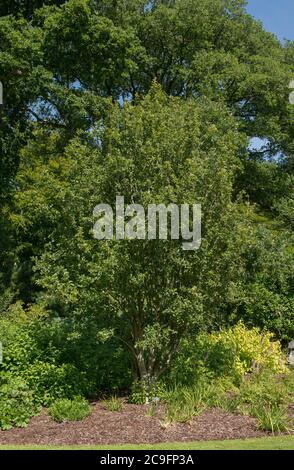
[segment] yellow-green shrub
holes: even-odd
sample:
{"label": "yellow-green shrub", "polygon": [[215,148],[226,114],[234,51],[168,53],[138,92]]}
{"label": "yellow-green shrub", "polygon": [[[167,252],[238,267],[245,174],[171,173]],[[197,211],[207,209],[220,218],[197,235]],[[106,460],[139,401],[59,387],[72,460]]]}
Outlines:
{"label": "yellow-green shrub", "polygon": [[260,369],[267,368],[276,373],[285,373],[287,370],[286,359],[282,351],[280,342],[273,340],[273,334],[269,332],[262,332],[257,328],[249,329],[241,322],[233,327],[219,332],[215,332],[208,335],[205,342],[208,356],[208,362],[211,366],[215,365],[216,371],[219,367],[216,362],[226,361],[224,365],[228,372],[240,377],[247,373]]}
{"label": "yellow-green shrub", "polygon": [[282,351],[280,342],[274,340],[273,335],[269,332],[264,332],[257,328],[249,329],[241,322],[233,327],[216,332],[203,334],[191,338],[182,342],[180,350],[167,378],[169,385],[176,384],[190,386],[198,382],[204,376],[211,380],[217,377],[230,377],[238,382],[246,373],[268,369],[275,374],[284,373],[288,371],[286,358]]}

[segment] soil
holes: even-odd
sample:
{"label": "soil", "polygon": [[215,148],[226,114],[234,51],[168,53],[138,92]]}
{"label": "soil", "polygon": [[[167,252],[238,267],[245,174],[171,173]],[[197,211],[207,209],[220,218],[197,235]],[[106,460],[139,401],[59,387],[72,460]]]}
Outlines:
{"label": "soil", "polygon": [[57,423],[43,410],[40,415],[32,418],[27,428],[15,428],[5,431],[0,431],[0,444],[80,445],[110,444],[175,442],[213,440],[240,439],[268,436],[267,432],[258,430],[256,420],[250,417],[233,414],[219,409],[208,409],[189,423],[164,424],[163,411],[159,408],[155,415],[147,416],[148,407],[144,405],[135,405],[124,403],[121,412],[108,411],[100,401],[92,404],[93,409],[91,415],[79,422],[73,422]]}

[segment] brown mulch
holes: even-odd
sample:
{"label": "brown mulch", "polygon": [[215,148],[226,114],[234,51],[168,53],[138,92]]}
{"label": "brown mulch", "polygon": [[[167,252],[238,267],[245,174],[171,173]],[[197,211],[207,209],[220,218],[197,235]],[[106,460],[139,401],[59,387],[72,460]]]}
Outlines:
{"label": "brown mulch", "polygon": [[124,403],[122,411],[118,412],[113,412],[106,410],[102,403],[93,403],[92,414],[82,421],[77,422],[57,423],[43,410],[40,415],[33,418],[27,428],[15,428],[5,431],[0,431],[0,444],[31,444],[54,445],[73,445],[141,443],[177,442],[211,440],[240,439],[267,436],[265,432],[258,430],[255,419],[249,417],[232,414],[219,409],[211,409],[204,412],[189,423],[178,423],[166,426],[164,424],[162,411],[158,410],[155,416],[146,416],[147,407],[143,405],[135,405]]}
{"label": "brown mulch", "polygon": [[291,404],[289,407],[288,412],[289,416],[293,423],[294,423],[294,404]]}

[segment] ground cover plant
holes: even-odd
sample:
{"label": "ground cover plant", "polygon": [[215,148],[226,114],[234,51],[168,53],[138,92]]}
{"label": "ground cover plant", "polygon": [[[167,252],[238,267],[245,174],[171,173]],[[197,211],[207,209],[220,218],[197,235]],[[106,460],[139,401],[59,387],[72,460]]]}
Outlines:
{"label": "ground cover plant", "polygon": [[55,421],[60,422],[71,421],[75,421],[82,420],[90,414],[91,410],[90,406],[86,400],[80,397],[77,397],[72,400],[66,399],[59,399],[54,402],[49,408],[49,413]]}

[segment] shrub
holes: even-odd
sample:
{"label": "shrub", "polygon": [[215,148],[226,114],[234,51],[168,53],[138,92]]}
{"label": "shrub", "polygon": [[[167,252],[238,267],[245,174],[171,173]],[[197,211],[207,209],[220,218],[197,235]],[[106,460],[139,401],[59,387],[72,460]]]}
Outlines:
{"label": "shrub", "polygon": [[52,404],[56,399],[66,397],[70,399],[73,398],[82,392],[86,388],[84,376],[78,371],[74,365],[70,364],[64,364],[58,365],[40,361],[36,361],[32,364],[29,364],[25,370],[19,370],[18,373],[22,376],[24,376],[29,386],[34,392],[35,400],[39,403],[46,406]]}
{"label": "shrub", "polygon": [[282,352],[280,343],[277,341],[273,341],[273,335],[268,332],[262,332],[257,328],[247,329],[243,323],[239,323],[233,327],[209,334],[201,334],[196,339],[187,341],[182,343],[180,352],[167,378],[170,383],[177,383],[190,386],[198,382],[199,378],[205,375],[210,378],[231,376],[238,383],[245,374],[264,369],[268,369],[275,373],[286,373],[288,370],[285,356]]}
{"label": "shrub", "polygon": [[224,377],[211,379],[208,375],[204,374],[198,377],[198,381],[189,387],[180,385],[174,387],[165,393],[166,411],[166,422],[169,423],[174,421],[185,422],[191,420],[193,416],[197,415],[209,407],[219,407],[227,411],[249,415],[256,418],[261,429],[272,432],[283,432],[289,430],[291,425],[287,412],[288,405],[293,402],[294,382],[294,372],[284,375],[278,375],[265,368],[262,372],[250,374],[243,377],[237,387],[232,378]]}
{"label": "shrub", "polygon": [[57,422],[74,421],[82,420],[90,414],[91,408],[89,404],[85,399],[79,397],[72,400],[66,399],[58,399],[49,407],[48,411],[50,416]]}
{"label": "shrub", "polygon": [[259,369],[266,368],[275,373],[284,373],[287,371],[286,360],[282,352],[280,343],[277,341],[273,341],[273,335],[268,332],[262,332],[257,328],[247,329],[241,321],[236,326],[220,332],[209,334],[207,343],[208,361],[210,369],[235,375],[241,377],[248,373]]}
{"label": "shrub", "polygon": [[60,331],[55,324],[51,325],[50,321],[43,321],[26,317],[24,315],[14,318],[8,317],[1,320],[0,325],[1,333],[0,340],[3,344],[3,364],[0,365],[1,370],[10,373],[24,381],[33,392],[34,398],[38,404],[48,405],[57,398],[66,396],[71,398],[82,393],[86,387],[84,377],[73,364],[61,363],[60,350],[50,340],[43,348],[43,342],[40,343],[40,336],[47,335],[47,339],[52,334],[58,335]]}
{"label": "shrub", "polygon": [[71,399],[75,396],[96,397],[98,393],[106,391],[115,393],[130,386],[131,372],[126,356],[121,347],[113,343],[107,345],[97,339],[96,335],[91,334],[92,325],[79,324],[73,321],[57,318],[52,318],[36,306],[25,310],[18,302],[0,319],[0,340],[3,345],[3,362],[0,366],[0,370],[13,373],[13,375],[22,378],[32,390],[36,401],[44,405],[49,405],[56,399],[65,397]]}
{"label": "shrub", "polygon": [[275,375],[270,370],[266,370],[259,374],[255,374],[242,380],[239,390],[241,403],[253,405],[263,402],[269,405],[277,406],[285,404],[289,402],[291,392],[285,381],[284,377]]}
{"label": "shrub", "polygon": [[29,419],[37,413],[39,409],[35,406],[33,394],[24,381],[17,377],[13,377],[11,374],[2,372],[0,376],[0,428],[6,430],[14,426],[19,427],[23,427],[27,426]]}

